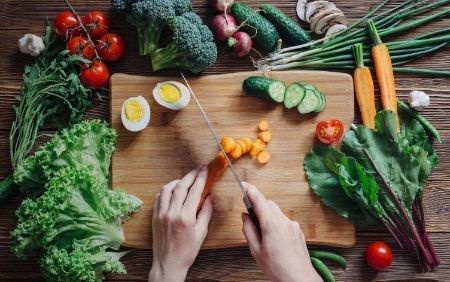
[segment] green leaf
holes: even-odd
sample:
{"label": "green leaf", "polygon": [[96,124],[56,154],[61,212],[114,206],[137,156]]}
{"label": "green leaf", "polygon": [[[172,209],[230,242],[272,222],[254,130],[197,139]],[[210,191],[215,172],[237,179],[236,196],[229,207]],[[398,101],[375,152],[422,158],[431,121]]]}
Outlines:
{"label": "green leaf", "polygon": [[321,200],[324,204],[335,210],[340,215],[359,227],[377,223],[377,220],[354,203],[354,201],[349,197],[341,186],[338,176],[333,171],[327,167],[326,162],[332,163],[331,158],[333,157],[337,159],[339,158],[339,154],[333,154],[337,150],[329,151],[328,146],[316,144],[313,147],[311,152],[305,157],[304,166],[309,185],[313,191]]}
{"label": "green leaf", "polygon": [[392,140],[396,141],[398,140],[397,129],[397,116],[394,112],[390,111],[381,111],[379,112],[378,112],[375,118],[375,123],[376,129],[377,131],[385,134],[391,138]]}

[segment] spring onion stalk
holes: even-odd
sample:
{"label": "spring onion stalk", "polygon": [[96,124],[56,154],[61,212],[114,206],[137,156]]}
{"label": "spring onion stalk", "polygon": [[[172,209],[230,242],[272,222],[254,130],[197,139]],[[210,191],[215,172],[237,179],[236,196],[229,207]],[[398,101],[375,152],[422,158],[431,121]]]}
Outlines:
{"label": "spring onion stalk", "polygon": [[[450,0],[426,1],[409,0],[378,15],[373,14],[386,5],[390,1],[384,0],[374,9],[347,29],[323,43],[318,41],[303,45],[281,49],[265,58],[255,62],[255,67],[264,70],[283,70],[293,68],[353,69],[354,64],[351,48],[352,44],[363,43],[364,51],[367,58],[365,63],[372,65],[369,52],[372,45],[366,28],[356,28],[371,18],[379,29],[379,33],[382,37],[398,35],[410,30],[427,24],[450,15],[450,8],[445,8],[438,11],[437,8],[450,2]],[[448,76],[448,70],[437,70],[399,67],[411,61],[435,52],[450,45],[450,28],[445,28],[422,34],[414,38],[386,43],[392,53],[392,59],[396,72],[403,72],[436,76]],[[427,12],[435,13],[415,19],[409,18]],[[301,51],[307,47],[311,48]]]}

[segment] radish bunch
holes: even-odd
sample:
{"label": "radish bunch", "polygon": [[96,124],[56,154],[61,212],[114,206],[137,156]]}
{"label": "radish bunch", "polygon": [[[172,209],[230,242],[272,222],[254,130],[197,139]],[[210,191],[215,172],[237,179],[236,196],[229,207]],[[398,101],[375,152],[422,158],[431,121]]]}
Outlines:
{"label": "radish bunch", "polygon": [[221,42],[226,42],[227,46],[230,47],[232,54],[237,57],[244,57],[251,51],[252,47],[252,40],[248,33],[239,30],[241,26],[237,25],[236,20],[233,15],[227,13],[231,7],[234,3],[234,0],[213,0],[209,2],[213,8],[222,13],[215,16],[212,22],[212,28],[214,32],[216,39]]}

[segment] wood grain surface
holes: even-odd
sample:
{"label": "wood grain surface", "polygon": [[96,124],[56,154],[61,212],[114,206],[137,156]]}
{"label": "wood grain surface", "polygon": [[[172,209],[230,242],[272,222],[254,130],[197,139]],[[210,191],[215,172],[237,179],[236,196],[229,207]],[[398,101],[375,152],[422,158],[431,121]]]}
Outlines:
{"label": "wood grain surface", "polygon": [[[242,90],[242,82],[251,75],[262,75],[258,72],[239,72],[220,75],[208,75],[189,79],[189,83],[202,105],[219,136],[232,136],[236,139],[246,137],[257,139],[257,124],[263,119],[268,121],[273,137],[267,148],[273,157],[267,165],[261,165],[247,155],[234,162],[234,167],[244,181],[254,184],[269,198],[275,201],[288,216],[302,224],[307,243],[345,247],[352,247],[355,242],[353,225],[322,204],[309,188],[303,168],[303,158],[311,149],[315,136],[315,126],[319,120],[335,118],[340,119],[348,129],[354,118],[353,97],[353,81],[350,75],[339,73],[299,70],[270,73],[273,79],[281,79],[287,84],[298,81],[313,84],[327,96],[326,110],[316,115],[301,115],[295,110],[285,110],[283,106],[245,95]],[[161,106],[152,98],[152,90],[158,83],[170,80],[183,82],[182,77],[136,76],[116,74],[110,80],[111,125],[118,131],[118,140],[112,163],[112,187],[119,187],[143,200],[144,204],[140,212],[125,223],[125,246],[151,249],[151,222],[154,197],[164,185],[177,178],[181,178],[189,171],[212,160],[219,150],[193,98],[187,107],[179,111],[172,111]],[[245,209],[241,193],[232,174],[228,169],[212,189],[214,211],[208,234],[202,248],[207,249],[241,246],[247,244],[242,232],[241,214]],[[151,121],[149,127],[138,133],[130,132],[123,127],[121,119],[121,109],[125,99],[143,95],[149,102],[151,110]]]}
{"label": "wood grain surface", "polygon": [[[399,96],[404,99],[410,91],[416,89],[425,90],[431,96],[432,104],[423,114],[441,131],[443,143],[435,145],[440,159],[440,164],[433,172],[427,185],[424,202],[428,230],[437,252],[441,256],[442,263],[438,270],[425,274],[419,273],[415,263],[406,252],[400,249],[382,227],[371,227],[357,231],[357,245],[350,249],[333,249],[345,255],[349,263],[348,271],[341,271],[337,266],[332,269],[338,281],[450,281],[450,256],[448,250],[450,246],[450,118],[450,78],[432,78],[415,75],[398,74],[396,78]],[[11,173],[8,151],[8,132],[14,115],[12,109],[20,89],[23,66],[33,60],[17,52],[17,40],[25,33],[42,34],[47,17],[53,20],[58,13],[66,9],[62,0],[0,0],[0,36],[2,43],[0,53],[0,179]],[[201,251],[188,276],[188,281],[266,281],[246,247]],[[18,194],[0,209],[0,281],[42,281],[38,266],[34,260],[24,261],[16,258],[10,251],[9,234],[16,224],[15,211],[23,199]],[[94,9],[105,11],[112,19],[112,29],[125,37],[127,50],[124,60],[111,65],[112,72],[142,75],[153,75],[147,58],[139,57],[136,46],[136,30],[127,24],[123,16],[114,15],[108,0],[72,0],[71,2],[81,14]],[[393,266],[384,272],[376,274],[367,267],[364,261],[364,251],[367,244],[375,240],[386,240],[393,246],[395,256]],[[124,258],[128,274],[109,276],[108,281],[146,281],[152,260],[152,251],[130,249],[131,253]],[[216,74],[253,70],[250,59],[235,59],[221,46],[218,61],[215,66],[206,70],[204,74]],[[334,0],[338,7],[343,10],[351,22],[359,18],[382,0]],[[412,62],[410,66],[420,66],[450,70],[450,48],[447,48],[437,53]],[[262,1],[245,1],[255,7],[262,3],[271,2],[294,18],[296,0]],[[109,99],[105,95],[102,103],[90,110],[87,118],[109,119]],[[401,37],[408,37],[420,33],[450,26],[450,19],[446,18],[416,29]],[[205,21],[210,22],[215,14],[207,7],[206,0],[193,0],[194,9]],[[164,71],[158,75],[177,75],[177,71]],[[387,5],[392,6],[403,0],[393,0]],[[360,119],[356,110],[355,122],[359,123]],[[50,133],[53,128],[49,128],[45,133]]]}

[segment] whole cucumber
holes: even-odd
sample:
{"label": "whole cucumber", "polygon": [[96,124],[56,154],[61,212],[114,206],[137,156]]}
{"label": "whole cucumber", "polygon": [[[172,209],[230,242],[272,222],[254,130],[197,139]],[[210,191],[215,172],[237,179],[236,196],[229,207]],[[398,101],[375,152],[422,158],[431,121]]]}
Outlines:
{"label": "whole cucumber", "polygon": [[235,2],[231,8],[231,12],[240,24],[246,22],[242,28],[244,30],[252,37],[254,42],[256,46],[267,51],[271,52],[275,51],[278,47],[280,39],[278,32],[274,25],[269,21],[250,7],[243,3]]}
{"label": "whole cucumber", "polygon": [[260,5],[261,14],[269,20],[277,29],[281,34],[284,39],[294,45],[301,45],[309,42],[312,40],[310,35],[304,30],[294,21],[284,13],[280,10],[272,5],[267,4]]}

